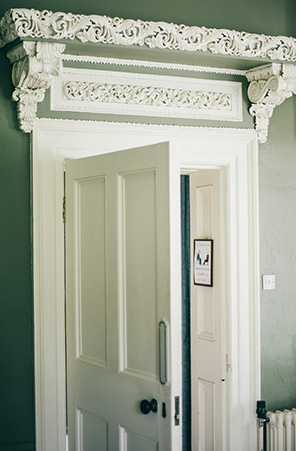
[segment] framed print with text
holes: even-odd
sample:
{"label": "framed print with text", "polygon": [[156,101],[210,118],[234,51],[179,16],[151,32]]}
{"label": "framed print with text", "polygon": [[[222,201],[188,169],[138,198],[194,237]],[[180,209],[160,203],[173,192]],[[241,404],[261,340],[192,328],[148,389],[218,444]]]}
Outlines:
{"label": "framed print with text", "polygon": [[213,286],[213,240],[209,239],[194,239],[194,284],[199,285],[211,287]]}

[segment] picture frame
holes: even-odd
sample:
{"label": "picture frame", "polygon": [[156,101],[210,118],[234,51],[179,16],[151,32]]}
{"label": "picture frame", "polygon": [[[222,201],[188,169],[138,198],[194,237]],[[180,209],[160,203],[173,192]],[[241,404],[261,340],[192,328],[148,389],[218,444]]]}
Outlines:
{"label": "picture frame", "polygon": [[213,239],[194,239],[194,284],[197,285],[211,287],[213,286]]}

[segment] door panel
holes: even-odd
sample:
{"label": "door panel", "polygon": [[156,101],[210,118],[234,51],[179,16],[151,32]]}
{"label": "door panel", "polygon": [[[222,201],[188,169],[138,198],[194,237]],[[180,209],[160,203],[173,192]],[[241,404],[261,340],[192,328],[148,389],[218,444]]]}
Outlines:
{"label": "door panel", "polygon": [[[171,152],[167,143],[66,162],[66,198],[67,210],[66,233],[66,275],[67,358],[69,451],[93,451],[99,449],[115,450],[161,449],[166,450],[180,450],[181,422],[175,426],[174,395],[181,395],[181,365],[180,346],[173,345],[172,335],[180,339],[181,331],[180,298],[172,280],[180,281],[180,228],[175,226],[170,234],[170,225],[180,221],[180,203],[173,200],[180,195],[179,170],[175,152]],[[168,325],[166,365],[167,383],[161,384],[159,378],[159,340],[158,329],[161,319]],[[141,400],[155,398],[158,403],[158,410],[145,415],[141,413],[139,405]],[[162,403],[166,406],[167,417],[163,415]]]}
{"label": "door panel", "polygon": [[140,435],[127,430],[121,427],[120,430],[120,435],[121,451],[158,451],[158,443],[154,441]]}
{"label": "door panel", "polygon": [[75,213],[77,219],[75,224],[75,238],[77,254],[76,258],[77,284],[75,288],[76,318],[76,332],[77,356],[81,361],[107,367],[107,334],[106,313],[107,309],[106,282],[106,218],[105,195],[105,177],[95,178],[76,180],[74,190],[75,197],[74,201]]}
{"label": "door panel", "polygon": [[197,407],[198,415],[198,445],[197,449],[202,451],[213,451],[216,449],[215,444],[215,416],[216,408],[218,408],[215,403],[215,386],[214,382],[208,381],[198,378],[198,403]]}
{"label": "door panel", "polygon": [[[91,450],[98,451],[104,451],[108,449],[108,422],[101,418],[91,413],[81,410],[77,410],[77,429],[78,433],[77,442],[77,446],[80,451]],[[99,442],[101,444],[99,447]]]}
{"label": "door panel", "polygon": [[121,336],[121,348],[124,372],[154,382],[158,380],[156,353],[157,345],[157,289],[156,266],[156,183],[155,170],[150,170],[120,175],[120,192],[119,199],[122,218],[120,234],[121,239],[120,246],[123,264],[121,270],[122,283],[121,288],[121,321],[123,334]]}

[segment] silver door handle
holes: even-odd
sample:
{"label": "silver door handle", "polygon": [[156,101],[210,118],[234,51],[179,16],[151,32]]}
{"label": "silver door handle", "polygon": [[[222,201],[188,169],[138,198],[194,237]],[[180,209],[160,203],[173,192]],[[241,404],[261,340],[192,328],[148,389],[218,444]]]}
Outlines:
{"label": "silver door handle", "polygon": [[168,381],[168,327],[165,321],[161,320],[159,324],[159,379],[161,384],[163,385],[167,383]]}

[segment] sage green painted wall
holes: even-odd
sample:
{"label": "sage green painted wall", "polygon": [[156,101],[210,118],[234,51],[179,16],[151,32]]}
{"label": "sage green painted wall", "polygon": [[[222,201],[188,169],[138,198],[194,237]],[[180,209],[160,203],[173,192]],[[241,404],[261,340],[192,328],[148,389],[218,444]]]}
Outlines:
{"label": "sage green painted wall", "polygon": [[[2,50],[0,56],[0,203],[1,209],[0,232],[0,340],[1,363],[0,382],[1,391],[0,450],[35,450],[33,316],[31,252],[30,161],[29,136],[18,130],[16,108],[10,98],[12,90],[10,79],[11,68]],[[270,123],[268,142],[259,148],[261,273],[276,273],[277,287],[274,292],[261,292],[262,356],[262,395],[269,409],[295,407],[295,120],[295,99],[291,98],[276,108]],[[183,0],[119,1],[103,0],[99,3],[94,0],[64,2],[57,0],[25,0],[21,3],[13,3],[9,0],[1,0],[0,17],[11,7],[21,7],[89,14],[93,13],[119,17],[179,23],[276,35],[295,36],[295,0],[226,0],[213,0],[207,1]],[[247,115],[244,121],[247,127],[254,123]]]}
{"label": "sage green painted wall", "polygon": [[262,385],[262,397],[267,400],[267,406],[270,410],[296,407],[295,376],[296,344],[295,340],[296,330],[296,279],[295,268],[296,212],[295,208],[296,196],[295,188],[296,182],[295,149],[295,116],[296,102],[295,95],[276,108],[270,122],[268,142],[259,147],[259,173],[260,181],[259,185],[260,201],[260,262],[262,274],[276,274],[276,289],[272,291],[261,291],[261,339]]}
{"label": "sage green painted wall", "polygon": [[35,440],[34,405],[33,329],[32,300],[31,250],[30,217],[30,175],[29,136],[18,131],[15,106],[11,100],[12,86],[10,82],[11,67],[5,55],[1,51],[0,56],[0,177],[1,184],[0,195],[0,209],[1,213],[0,226],[0,358],[0,450],[6,449],[3,445],[25,443],[28,450],[33,449]]}

